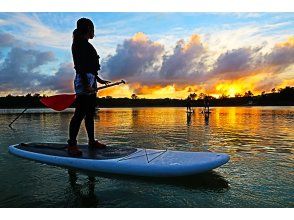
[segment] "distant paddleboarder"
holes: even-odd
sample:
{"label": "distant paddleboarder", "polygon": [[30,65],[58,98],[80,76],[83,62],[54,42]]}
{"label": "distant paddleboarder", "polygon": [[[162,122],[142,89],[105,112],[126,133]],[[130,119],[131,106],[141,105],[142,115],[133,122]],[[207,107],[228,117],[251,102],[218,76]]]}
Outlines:
{"label": "distant paddleboarder", "polygon": [[209,100],[208,96],[205,96],[204,101],[204,113],[209,113]]}
{"label": "distant paddleboarder", "polygon": [[100,70],[99,57],[93,45],[87,41],[94,38],[94,24],[90,19],[82,18],[77,21],[77,27],[73,33],[72,54],[74,63],[74,67],[76,71],[76,75],[74,81],[74,86],[77,97],[75,102],[76,106],[75,112],[70,122],[69,130],[68,151],[70,155],[78,157],[82,155],[82,151],[77,146],[77,142],[76,138],[78,134],[82,120],[85,119],[85,125],[88,136],[89,146],[91,148],[105,148],[106,145],[98,142],[94,137],[94,120],[96,99],[96,95],[97,81],[102,84],[106,84],[111,83],[98,77],[98,71]]}
{"label": "distant paddleboarder", "polygon": [[192,100],[190,96],[188,96],[186,100],[186,103],[187,113],[192,113],[193,111],[191,107],[192,106],[191,103]]}

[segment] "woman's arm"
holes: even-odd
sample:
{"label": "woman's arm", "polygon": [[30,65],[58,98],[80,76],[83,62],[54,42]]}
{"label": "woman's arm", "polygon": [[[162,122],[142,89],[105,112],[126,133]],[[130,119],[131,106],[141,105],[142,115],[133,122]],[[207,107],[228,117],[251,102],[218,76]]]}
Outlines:
{"label": "woman's arm", "polygon": [[97,75],[95,75],[96,77],[97,82],[101,83],[99,84],[103,84],[108,85],[106,84],[110,83],[110,81],[104,80],[103,80]]}

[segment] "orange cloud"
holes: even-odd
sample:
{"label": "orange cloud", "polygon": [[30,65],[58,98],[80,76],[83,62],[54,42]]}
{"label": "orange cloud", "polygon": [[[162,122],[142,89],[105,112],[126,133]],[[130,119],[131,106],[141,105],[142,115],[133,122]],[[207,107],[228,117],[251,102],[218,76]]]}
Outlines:
{"label": "orange cloud", "polygon": [[132,41],[137,42],[148,42],[149,40],[147,36],[147,34],[146,36],[143,32],[139,32],[135,34],[131,39]]}
{"label": "orange cloud", "polygon": [[292,37],[289,37],[287,41],[279,43],[276,44],[277,47],[294,47],[294,36],[290,36]]}
{"label": "orange cloud", "polygon": [[202,45],[201,40],[199,35],[195,34],[193,34],[190,38],[188,43],[186,43],[183,47],[183,51],[187,51],[188,50],[194,46],[200,45],[200,46]]}
{"label": "orange cloud", "polygon": [[278,88],[285,88],[287,86],[294,86],[294,78],[292,79],[285,80],[275,87]]}
{"label": "orange cloud", "polygon": [[102,90],[101,89],[98,93],[98,97],[103,97],[110,96],[116,98],[126,98],[124,97],[130,98],[133,93],[133,89],[130,88],[129,85],[120,85],[118,86],[109,88]]}
{"label": "orange cloud", "polygon": [[130,90],[140,98],[173,98],[184,99],[191,93],[197,93],[204,92],[204,89],[200,87],[202,86],[188,85],[178,85],[174,84],[162,85],[150,85],[152,86],[145,85],[135,84],[130,86]]}
{"label": "orange cloud", "polygon": [[125,86],[120,86],[107,89],[99,92],[99,96],[126,97],[130,98],[132,94],[136,94],[140,98],[173,98],[184,99],[191,93],[195,93],[199,96],[200,93],[208,94],[217,98],[222,95],[226,95],[233,98],[237,94],[245,95],[243,94],[250,90],[254,95],[258,95],[265,91],[269,93],[272,88],[283,88],[287,86],[294,86],[294,79],[279,79],[264,69],[260,68],[257,72],[251,72],[248,76],[244,76],[238,79],[225,79],[221,80],[213,79],[208,80],[200,84],[191,83],[181,84],[164,84],[146,85],[139,83],[135,83],[129,84]]}

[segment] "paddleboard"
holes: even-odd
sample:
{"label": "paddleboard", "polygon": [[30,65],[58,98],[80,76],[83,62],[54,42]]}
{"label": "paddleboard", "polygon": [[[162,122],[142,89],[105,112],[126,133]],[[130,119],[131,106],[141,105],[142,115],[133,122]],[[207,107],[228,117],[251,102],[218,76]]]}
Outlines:
{"label": "paddleboard", "polygon": [[109,146],[105,149],[89,149],[87,145],[79,145],[79,147],[83,153],[82,157],[72,157],[67,153],[66,144],[48,143],[28,143],[26,144],[18,144],[9,146],[9,151],[11,154],[43,163],[55,165],[63,167],[74,168],[84,170],[116,174],[117,174],[152,177],[168,177],[187,176],[205,172],[216,168],[228,162],[229,160],[229,155],[221,153],[205,152],[196,152],[182,151],[164,150],[148,149],[127,147]]}

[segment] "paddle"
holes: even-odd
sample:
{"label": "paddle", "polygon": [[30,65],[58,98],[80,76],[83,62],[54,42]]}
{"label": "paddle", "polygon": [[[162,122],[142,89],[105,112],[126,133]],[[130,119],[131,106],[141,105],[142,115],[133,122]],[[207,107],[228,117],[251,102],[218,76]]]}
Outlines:
{"label": "paddle", "polygon": [[[61,95],[56,95],[48,97],[44,97],[39,100],[46,106],[52,109],[57,111],[61,111],[67,108],[74,102],[76,98],[76,94],[59,94]],[[99,87],[95,90],[96,92],[99,90],[114,86],[121,84],[125,84],[125,82],[126,81],[122,80],[121,81],[113,83],[112,83]],[[25,108],[9,125],[9,127],[12,128],[12,126],[11,125],[29,108]]]}
{"label": "paddle", "polygon": [[[67,108],[75,101],[76,95],[77,94],[59,94],[61,95],[56,95],[48,97],[44,97],[39,100],[46,106],[57,111],[61,111]],[[95,91],[96,91],[110,87],[121,84],[125,84],[125,82],[126,81],[122,80],[121,81],[105,85],[105,86],[98,87]]]}

